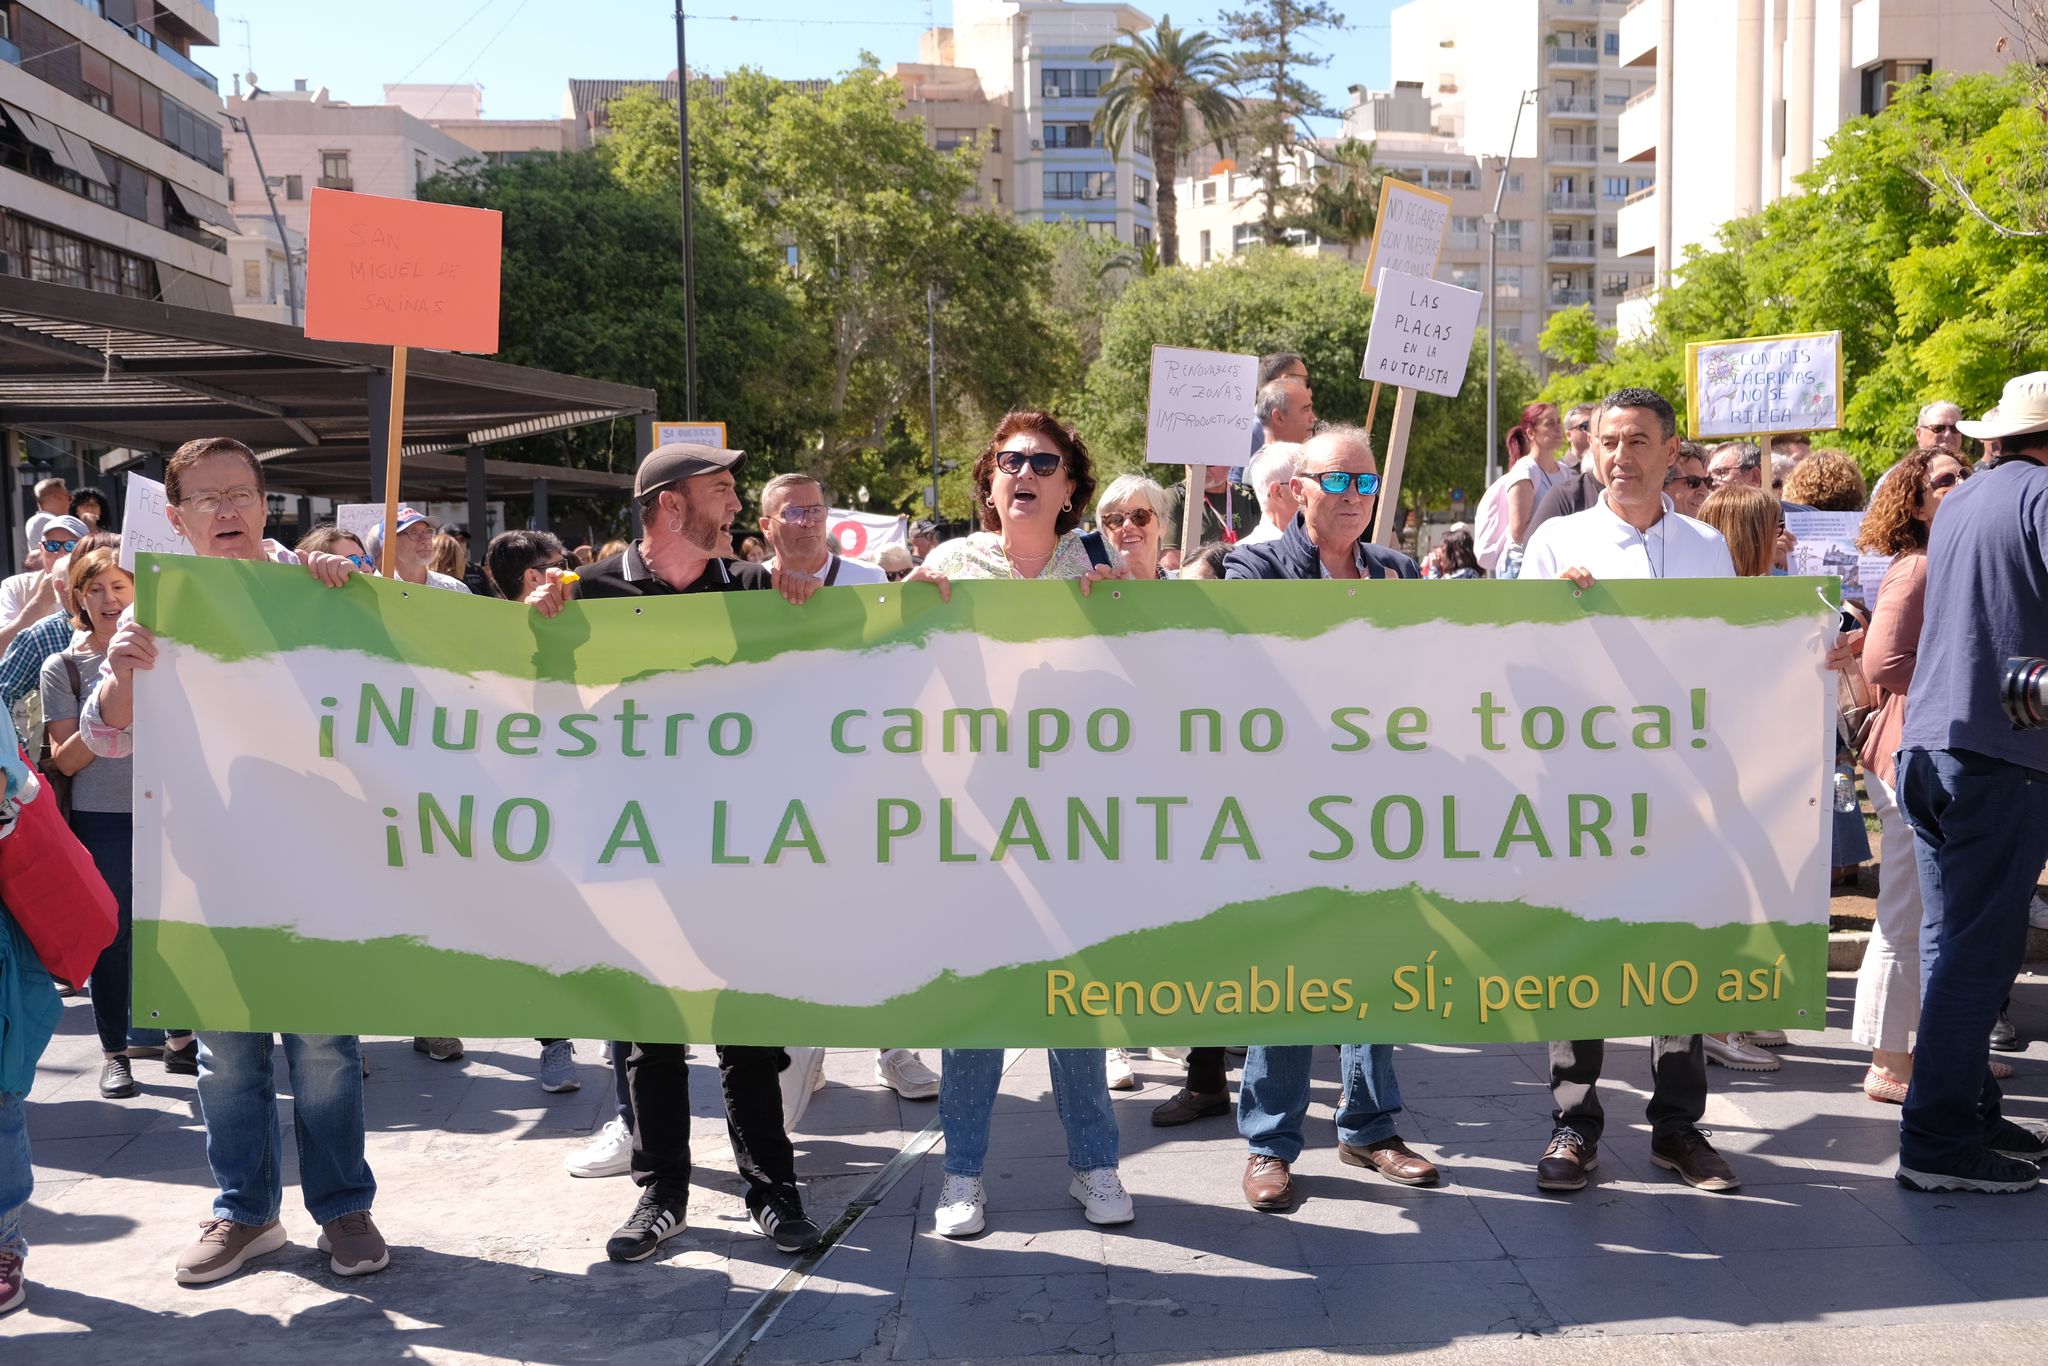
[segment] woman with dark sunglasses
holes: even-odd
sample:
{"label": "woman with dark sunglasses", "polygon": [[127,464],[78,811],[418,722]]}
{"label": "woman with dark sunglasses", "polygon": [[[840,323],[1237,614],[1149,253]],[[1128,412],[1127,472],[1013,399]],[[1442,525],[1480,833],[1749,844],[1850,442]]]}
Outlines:
{"label": "woman with dark sunglasses", "polygon": [[[1096,485],[1086,446],[1073,430],[1043,411],[1018,411],[1006,415],[974,464],[972,478],[982,532],[941,543],[907,581],[932,581],[949,595],[951,579],[1077,579],[1085,596],[1096,581],[1131,578],[1130,570],[1112,563],[1098,540],[1091,548],[1078,527]],[[1068,1190],[1092,1224],[1123,1224],[1133,1219],[1132,1202],[1119,1177],[1119,1134],[1107,1086],[1104,1052],[1098,1048],[1049,1049],[1052,1090],[1064,1130],[1073,1177]],[[982,1177],[995,1101],[1003,1069],[1003,1049],[945,1049],[939,1103],[946,1144],[943,1185],[935,1207],[935,1230],[944,1237],[968,1237],[984,1229],[987,1198]]]}

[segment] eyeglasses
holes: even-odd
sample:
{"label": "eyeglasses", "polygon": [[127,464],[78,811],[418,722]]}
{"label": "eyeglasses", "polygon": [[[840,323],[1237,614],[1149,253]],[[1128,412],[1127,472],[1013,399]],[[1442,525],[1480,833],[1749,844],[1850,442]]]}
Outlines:
{"label": "eyeglasses", "polygon": [[1155,515],[1148,509],[1140,508],[1127,513],[1106,513],[1101,515],[1100,520],[1103,527],[1112,530],[1118,530],[1127,522],[1141,530],[1152,524]]}
{"label": "eyeglasses", "polygon": [[262,496],[256,488],[245,485],[235,487],[220,493],[207,493],[194,495],[182,501],[179,506],[203,516],[214,515],[225,501],[237,510],[245,510],[262,501]]}
{"label": "eyeglasses", "polygon": [[1065,460],[1058,452],[1026,452],[1005,450],[995,454],[995,465],[1003,472],[1014,476],[1020,474],[1028,463],[1033,474],[1040,478],[1049,478],[1060,469]]}
{"label": "eyeglasses", "polygon": [[1376,494],[1380,487],[1380,476],[1375,473],[1354,473],[1340,470],[1322,472],[1303,476],[1314,480],[1325,493],[1342,494],[1355,487],[1357,493],[1361,496],[1370,496]]}
{"label": "eyeglasses", "polygon": [[1923,423],[1921,428],[1939,435],[1947,435],[1959,432],[1958,424],[1951,423],[1945,423],[1927,424]]}
{"label": "eyeglasses", "polygon": [[62,540],[46,539],[42,542],[43,549],[49,554],[60,554],[69,553],[79,542],[75,539]]}
{"label": "eyeglasses", "polygon": [[893,582],[900,581],[907,577],[911,570],[905,569],[903,570],[893,570],[885,571],[886,577],[888,581]]}
{"label": "eyeglasses", "polygon": [[1568,432],[1581,432],[1590,430],[1590,421],[1580,421],[1569,424],[1567,428]]}
{"label": "eyeglasses", "polygon": [[827,519],[828,509],[822,505],[809,505],[803,506],[789,505],[780,509],[777,515],[778,519],[786,525],[814,525],[824,523]]}
{"label": "eyeglasses", "polygon": [[559,570],[566,573],[574,570],[576,566],[572,557],[566,555],[558,560],[544,560],[536,562],[528,567],[532,570],[543,573],[550,569]]}
{"label": "eyeglasses", "polygon": [[1964,469],[1933,477],[1928,480],[1927,486],[1930,491],[1938,491],[1947,489],[1970,477],[1971,471]]}
{"label": "eyeglasses", "polygon": [[1667,486],[1675,484],[1682,484],[1695,492],[1711,485],[1714,481],[1709,476],[1693,475],[1673,475],[1666,480]]}

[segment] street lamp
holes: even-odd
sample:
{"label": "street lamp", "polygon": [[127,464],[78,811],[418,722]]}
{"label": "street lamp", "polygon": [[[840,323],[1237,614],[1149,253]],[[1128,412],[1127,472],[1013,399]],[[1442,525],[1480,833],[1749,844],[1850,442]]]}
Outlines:
{"label": "street lamp", "polygon": [[1503,199],[1523,111],[1542,94],[1538,88],[1523,92],[1518,102],[1516,116],[1506,155],[1487,159],[1497,175],[1496,193],[1492,210],[1482,218],[1488,233],[1486,261],[1487,280],[1486,307],[1487,355],[1486,442],[1486,486],[1490,488],[1498,476],[1497,390],[1497,331],[1495,325],[1495,311],[1497,291],[1497,236]]}

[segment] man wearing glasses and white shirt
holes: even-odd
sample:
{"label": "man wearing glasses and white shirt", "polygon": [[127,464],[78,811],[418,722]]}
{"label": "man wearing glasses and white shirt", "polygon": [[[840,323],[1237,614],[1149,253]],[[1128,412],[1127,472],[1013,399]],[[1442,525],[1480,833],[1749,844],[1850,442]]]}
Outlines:
{"label": "man wearing glasses and white shirt", "polygon": [[[1565,578],[1586,589],[1601,579],[1727,578],[1736,576],[1726,542],[1714,528],[1677,513],[1662,487],[1679,454],[1675,415],[1669,403],[1656,392],[1632,387],[1601,400],[1594,457],[1606,487],[1597,502],[1586,511],[1545,521],[1533,534],[1525,551],[1522,579]],[[1724,1191],[1738,1188],[1738,1177],[1698,1130],[1707,1097],[1706,1060],[1700,1035],[1653,1038],[1651,1047],[1653,1090],[1646,1112],[1652,1127],[1651,1161],[1703,1190]],[[1537,1168],[1538,1188],[1555,1191],[1582,1190],[1597,1162],[1604,1117],[1596,1090],[1604,1054],[1603,1040],[1555,1041],[1549,1045],[1554,1132]]]}

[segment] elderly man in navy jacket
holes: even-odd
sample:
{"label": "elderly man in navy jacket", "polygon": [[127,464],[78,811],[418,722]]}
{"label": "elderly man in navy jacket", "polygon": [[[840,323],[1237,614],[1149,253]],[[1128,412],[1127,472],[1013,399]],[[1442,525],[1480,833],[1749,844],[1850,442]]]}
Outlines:
{"label": "elderly man in navy jacket", "polygon": [[1226,560],[1226,579],[1299,579],[1420,578],[1419,567],[1408,555],[1368,542],[1380,483],[1368,433],[1353,426],[1331,426],[1305,444],[1293,483],[1303,509],[1278,539],[1233,547]]}
{"label": "elderly man in navy jacket", "polygon": [[[1359,428],[1344,426],[1329,428],[1305,444],[1293,483],[1302,509],[1280,538],[1232,548],[1225,563],[1227,579],[1417,579],[1421,571],[1409,556],[1368,542],[1380,484],[1368,434]],[[1303,1124],[1309,1099],[1311,1049],[1306,1046],[1251,1047],[1245,1062],[1239,1094],[1239,1129],[1250,1148],[1241,1189],[1254,1209],[1285,1210],[1294,1202],[1291,1168],[1303,1148]],[[1389,1045],[1345,1044],[1342,1049],[1343,1098],[1337,1118],[1340,1159],[1405,1185],[1432,1185],[1440,1178],[1436,1166],[1409,1148],[1394,1130],[1401,1104]]]}

